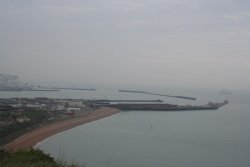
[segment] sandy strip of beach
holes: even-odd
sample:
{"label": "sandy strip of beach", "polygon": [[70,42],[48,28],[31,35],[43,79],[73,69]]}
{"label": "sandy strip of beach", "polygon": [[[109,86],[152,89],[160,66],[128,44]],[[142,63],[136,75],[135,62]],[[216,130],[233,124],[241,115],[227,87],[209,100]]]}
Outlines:
{"label": "sandy strip of beach", "polygon": [[120,110],[112,108],[103,107],[87,114],[87,115],[77,118],[69,119],[62,121],[56,122],[52,124],[43,126],[21,136],[8,144],[4,145],[6,150],[15,151],[21,149],[25,149],[33,147],[35,145],[45,139],[60,132],[73,128],[80,125],[100,119],[106,117],[110,116],[119,112],[120,112]]}

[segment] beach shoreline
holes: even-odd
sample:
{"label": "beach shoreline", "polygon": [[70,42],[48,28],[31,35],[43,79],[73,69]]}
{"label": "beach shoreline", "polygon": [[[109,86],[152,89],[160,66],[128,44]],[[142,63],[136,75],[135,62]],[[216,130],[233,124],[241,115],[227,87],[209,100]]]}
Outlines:
{"label": "beach shoreline", "polygon": [[101,119],[115,114],[120,112],[120,110],[113,108],[103,107],[91,112],[90,112],[86,115],[81,117],[69,119],[62,121],[56,122],[52,124],[46,125],[39,128],[33,130],[21,136],[9,143],[4,146],[4,149],[11,151],[16,151],[20,149],[26,149],[31,148],[45,139],[58,133],[71,129],[80,125]]}

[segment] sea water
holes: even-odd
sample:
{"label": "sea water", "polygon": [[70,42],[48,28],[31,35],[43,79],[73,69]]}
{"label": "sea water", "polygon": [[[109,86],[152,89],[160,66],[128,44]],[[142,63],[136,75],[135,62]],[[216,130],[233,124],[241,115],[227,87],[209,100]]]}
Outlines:
{"label": "sea water", "polygon": [[[178,104],[204,104],[209,101],[222,101],[226,98],[231,102],[217,110],[201,111],[181,111],[175,112],[153,111],[126,111],[97,121],[82,125],[70,130],[63,132],[51,137],[40,143],[37,147],[48,153],[57,159],[64,159],[69,163],[74,162],[87,167],[150,167],[154,166],[171,167],[223,167],[236,167],[234,166],[246,167],[250,166],[250,131],[250,93],[244,92],[234,92],[230,95],[222,95],[215,91],[193,90],[180,95],[185,95],[194,96],[199,99],[195,102],[191,102],[183,100],[164,98],[166,102]],[[88,96],[93,96],[90,98],[105,98],[107,95],[109,99],[134,98],[149,99],[160,98],[155,96],[141,95],[123,94],[99,92],[88,92]],[[65,97],[72,93],[72,97],[84,97],[81,95],[68,92],[68,94],[60,95]]]}

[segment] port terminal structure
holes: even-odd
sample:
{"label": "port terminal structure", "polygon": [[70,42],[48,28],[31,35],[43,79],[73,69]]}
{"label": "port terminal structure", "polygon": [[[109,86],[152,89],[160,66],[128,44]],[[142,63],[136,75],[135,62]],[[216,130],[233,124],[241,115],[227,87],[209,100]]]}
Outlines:
{"label": "port terminal structure", "polygon": [[224,102],[218,103],[209,102],[207,105],[196,106],[188,105],[179,105],[163,103],[115,103],[113,104],[108,102],[104,103],[98,103],[98,102],[90,104],[94,107],[96,108],[103,107],[110,107],[120,109],[118,110],[129,111],[137,110],[144,111],[181,111],[200,110],[216,110],[221,107],[229,103],[226,99]]}
{"label": "port terminal structure", "polygon": [[154,100],[112,100],[104,99],[100,99],[98,100],[86,100],[90,103],[95,104],[104,104],[119,103],[163,103],[163,100],[158,100],[160,99]]}
{"label": "port terminal structure", "polygon": [[[91,106],[96,108],[101,107],[109,107],[116,108],[120,110],[129,111],[129,110],[134,111],[132,110],[151,111],[181,111],[200,110],[215,110],[229,103],[226,99],[224,102],[218,103],[210,102],[206,105],[195,106],[191,105],[180,105],[164,103],[163,102],[162,100],[95,100],[93,101],[89,101],[89,102]],[[179,98],[189,100],[196,100],[196,98],[184,96],[179,96],[167,95],[142,91],[124,90],[119,90],[119,92],[133,93],[137,93],[153,95],[169,97],[174,98]]]}

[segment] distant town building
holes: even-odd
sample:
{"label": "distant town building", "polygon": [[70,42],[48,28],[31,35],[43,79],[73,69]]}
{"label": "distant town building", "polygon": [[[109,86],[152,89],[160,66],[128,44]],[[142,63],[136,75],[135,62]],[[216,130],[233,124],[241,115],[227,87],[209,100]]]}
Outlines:
{"label": "distant town building", "polygon": [[68,106],[71,107],[86,107],[85,103],[84,105],[83,102],[79,101],[70,101],[69,103],[68,101]]}
{"label": "distant town building", "polygon": [[76,113],[81,111],[81,108],[67,108],[66,112],[64,113],[67,115],[75,115]]}

